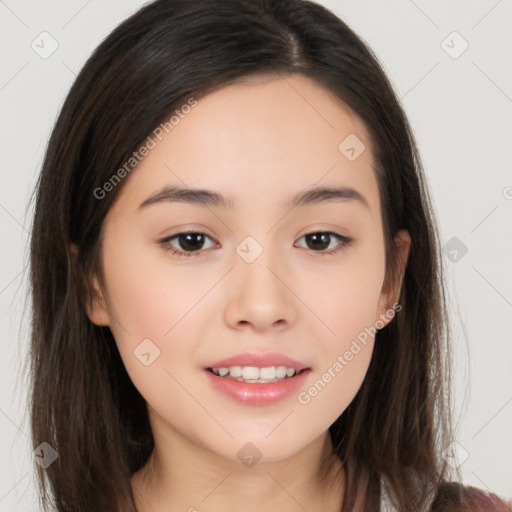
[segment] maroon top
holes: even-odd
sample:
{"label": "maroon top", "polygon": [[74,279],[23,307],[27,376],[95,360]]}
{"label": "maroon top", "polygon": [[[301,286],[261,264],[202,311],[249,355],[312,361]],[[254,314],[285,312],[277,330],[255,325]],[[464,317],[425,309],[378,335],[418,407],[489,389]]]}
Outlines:
{"label": "maroon top", "polygon": [[433,503],[431,511],[434,512],[512,512],[512,503],[501,500],[497,495],[469,486],[463,486],[454,482],[450,482],[442,485]]}

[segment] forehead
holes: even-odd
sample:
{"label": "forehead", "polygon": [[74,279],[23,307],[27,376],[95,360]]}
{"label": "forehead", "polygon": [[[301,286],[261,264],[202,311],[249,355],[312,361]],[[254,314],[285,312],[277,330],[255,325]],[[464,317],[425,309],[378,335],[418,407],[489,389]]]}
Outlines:
{"label": "forehead", "polygon": [[229,197],[232,208],[248,206],[251,198],[258,197],[260,201],[278,199],[281,205],[299,192],[315,186],[336,187],[343,186],[359,190],[371,204],[378,200],[378,191],[373,168],[373,159],[369,137],[365,126],[342,101],[316,82],[302,75],[260,75],[245,78],[198,99],[195,106],[174,113],[174,124],[160,130],[160,137],[150,134],[155,144],[133,172],[121,195],[138,205],[165,185],[217,190]]}

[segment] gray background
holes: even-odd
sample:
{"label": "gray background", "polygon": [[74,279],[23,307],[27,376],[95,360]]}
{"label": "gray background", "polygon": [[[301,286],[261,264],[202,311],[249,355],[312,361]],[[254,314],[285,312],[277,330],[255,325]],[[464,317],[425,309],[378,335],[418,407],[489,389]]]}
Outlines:
{"label": "gray background", "polygon": [[[456,354],[455,413],[458,425],[456,450],[465,482],[512,499],[512,353],[511,324],[512,302],[511,241],[512,175],[511,170],[512,84],[510,53],[512,45],[512,6],[510,0],[433,2],[400,0],[383,2],[330,0],[321,2],[339,15],[368,42],[384,66],[412,123],[432,190],[440,226],[447,267]],[[23,316],[26,296],[27,250],[31,213],[27,206],[56,114],[78,70],[103,38],[143,2],[132,0],[46,1],[0,0],[0,32],[2,55],[0,78],[2,181],[0,191],[0,215],[2,258],[0,269],[1,347],[0,370],[0,511],[37,511],[28,423],[25,381],[20,377],[27,350],[29,315]],[[39,53],[50,50],[53,38],[59,47],[45,59]],[[52,36],[39,36],[44,30]]]}

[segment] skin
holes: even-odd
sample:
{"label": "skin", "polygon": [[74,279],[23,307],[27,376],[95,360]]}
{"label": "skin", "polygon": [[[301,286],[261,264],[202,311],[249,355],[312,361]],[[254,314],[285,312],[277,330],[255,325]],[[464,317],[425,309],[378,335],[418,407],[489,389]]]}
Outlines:
{"label": "skin", "polygon": [[[211,362],[247,351],[264,353],[277,350],[313,368],[301,390],[307,390],[349,347],[358,334],[384,316],[398,299],[401,279],[385,286],[384,240],[379,196],[370,141],[364,125],[346,106],[317,83],[301,75],[252,77],[207,95],[141,162],[124,184],[104,223],[101,262],[105,277],[104,289],[94,275],[90,281],[96,297],[87,310],[91,322],[110,326],[122,358],[134,384],[147,402],[156,447],[147,465],[131,479],[138,512],[181,510],[312,511],[341,510],[344,486],[343,467],[332,459],[328,428],[353,400],[367,371],[373,348],[373,339],[307,404],[300,404],[295,393],[274,405],[254,406],[238,403],[212,389],[201,371]],[[233,208],[162,202],[140,209],[141,203],[165,185],[210,189],[234,198]],[[356,200],[335,201],[287,209],[282,204],[295,194],[317,186],[352,187],[367,199],[368,208]],[[175,256],[168,248],[184,250],[177,237],[165,247],[158,240],[195,229],[207,235],[202,250],[188,258]],[[331,238],[327,249],[340,248],[337,253],[325,255],[303,235],[328,230],[354,239],[344,248],[336,237]],[[349,161],[337,146],[350,134],[355,134],[367,147],[355,161]],[[132,352],[147,337],[159,348],[160,356],[147,367]],[[264,250],[250,265],[235,250],[248,235],[252,236]],[[260,460],[249,469],[238,459],[237,452],[249,441],[263,454]],[[402,230],[395,239],[404,269],[411,242],[408,233]],[[325,466],[331,478],[319,478]]]}

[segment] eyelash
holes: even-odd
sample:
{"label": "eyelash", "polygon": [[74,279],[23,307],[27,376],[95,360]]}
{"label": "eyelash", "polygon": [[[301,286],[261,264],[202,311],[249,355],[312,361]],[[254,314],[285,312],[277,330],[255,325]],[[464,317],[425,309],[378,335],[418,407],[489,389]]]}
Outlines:
{"label": "eyelash", "polygon": [[[197,231],[188,231],[184,232],[180,232],[159,241],[158,244],[164,247],[165,250],[172,253],[173,255],[177,255],[179,258],[183,257],[187,258],[199,254],[204,250],[192,251],[182,251],[174,248],[170,243],[170,241],[182,235],[195,234],[205,235],[207,238],[214,239],[204,233]],[[337,248],[321,251],[313,251],[315,257],[322,257],[328,255],[333,255],[349,247],[354,240],[334,232],[328,231],[313,231],[308,233],[307,233],[300,238],[310,235],[317,234],[327,234],[338,238],[341,242]]]}

